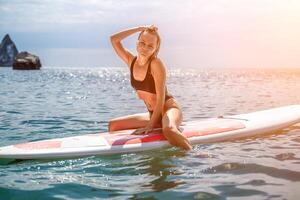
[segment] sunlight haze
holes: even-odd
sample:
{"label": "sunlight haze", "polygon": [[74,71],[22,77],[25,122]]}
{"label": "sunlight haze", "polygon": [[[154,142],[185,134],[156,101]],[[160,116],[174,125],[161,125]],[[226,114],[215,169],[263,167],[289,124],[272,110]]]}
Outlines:
{"label": "sunlight haze", "polygon": [[[16,44],[19,51],[27,50],[39,56],[45,66],[88,67],[112,67],[124,66],[113,50],[110,44],[109,36],[124,29],[142,25],[153,24],[157,25],[163,41],[159,55],[169,67],[190,67],[194,68],[221,67],[300,67],[300,25],[300,2],[295,0],[220,0],[210,1],[206,0],[168,1],[140,1],[136,0],[126,1],[114,1],[110,0],[102,1],[91,0],[85,1],[74,0],[54,1],[28,1],[14,0],[8,1],[0,0],[0,36],[1,40],[7,32]],[[135,54],[135,44],[137,33],[124,41],[123,45]]]}

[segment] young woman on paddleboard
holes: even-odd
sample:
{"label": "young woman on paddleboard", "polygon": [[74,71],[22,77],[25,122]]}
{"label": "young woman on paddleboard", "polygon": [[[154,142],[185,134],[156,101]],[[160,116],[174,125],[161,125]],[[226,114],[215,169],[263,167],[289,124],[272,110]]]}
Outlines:
{"label": "young woman on paddleboard", "polygon": [[[157,57],[160,47],[161,42],[157,27],[152,25],[133,28],[119,32],[111,36],[111,43],[118,56],[126,63],[130,71],[131,85],[136,91],[139,98],[143,100],[149,112],[150,113],[142,113],[115,118],[109,121],[109,131],[112,131],[128,129],[138,129],[132,134],[145,134],[151,132],[154,128],[161,127],[164,135],[170,143],[172,145],[180,147],[186,150],[190,150],[191,146],[185,136],[179,131],[179,127],[182,121],[182,112],[179,105],[172,95],[168,93],[166,85],[166,69],[162,61]],[[123,47],[121,41],[127,37],[140,31],[136,46],[137,52],[137,56],[134,56],[133,54]]]}

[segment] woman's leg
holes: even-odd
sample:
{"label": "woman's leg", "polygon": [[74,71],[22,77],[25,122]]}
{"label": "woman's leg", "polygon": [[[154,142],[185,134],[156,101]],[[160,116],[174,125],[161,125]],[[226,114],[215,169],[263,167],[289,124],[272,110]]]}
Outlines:
{"label": "woman's leg", "polygon": [[109,132],[120,130],[130,129],[134,129],[144,127],[147,125],[150,119],[149,117],[149,113],[139,113],[137,114],[129,115],[116,118],[110,120],[108,130],[109,128]]}
{"label": "woman's leg", "polygon": [[185,136],[181,134],[181,133],[178,129],[182,121],[182,114],[180,109],[178,108],[169,108],[163,116],[162,121],[163,129],[163,133],[166,138],[167,138],[171,145],[177,146],[182,148],[186,150],[191,150],[192,148],[189,142]]}

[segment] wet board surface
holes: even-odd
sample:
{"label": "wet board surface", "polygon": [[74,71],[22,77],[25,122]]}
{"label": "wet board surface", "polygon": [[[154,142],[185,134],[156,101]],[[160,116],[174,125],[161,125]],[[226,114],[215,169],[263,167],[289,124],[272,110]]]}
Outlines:
{"label": "wet board surface", "polygon": [[[170,146],[170,145],[160,130],[156,130],[155,133],[151,133],[144,135],[132,135],[133,130],[126,130],[109,133],[108,132],[61,138],[24,143],[7,146],[0,148],[0,158],[31,159],[67,158],[97,155],[102,155],[135,152],[161,148]],[[196,144],[216,142],[257,135],[284,128],[300,122],[300,105],[293,105],[239,115],[227,116],[220,118],[214,118],[198,121],[184,122],[180,128],[183,135],[185,135],[192,144]]]}

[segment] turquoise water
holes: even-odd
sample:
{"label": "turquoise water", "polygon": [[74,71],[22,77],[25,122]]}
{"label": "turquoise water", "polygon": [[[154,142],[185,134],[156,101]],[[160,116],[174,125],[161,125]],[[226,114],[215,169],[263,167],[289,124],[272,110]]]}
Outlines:
{"label": "turquoise water", "polygon": [[[14,161],[0,160],[0,199],[99,199],[103,198],[114,199],[297,199],[300,195],[300,123],[291,127],[263,136],[219,143],[194,146],[192,151],[186,152],[173,148],[139,153],[60,160],[32,161]],[[127,68],[44,68],[39,71],[14,71],[10,68],[0,68],[0,146],[36,140],[101,132],[106,132],[109,118],[140,112],[146,112],[143,103],[139,101],[129,83]],[[168,73],[168,89],[183,106],[185,121],[196,120],[228,114],[236,114],[292,104],[300,104],[300,70],[242,69],[171,69]]]}

